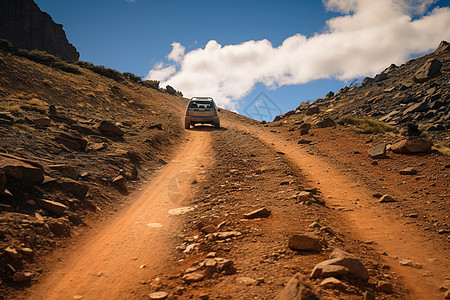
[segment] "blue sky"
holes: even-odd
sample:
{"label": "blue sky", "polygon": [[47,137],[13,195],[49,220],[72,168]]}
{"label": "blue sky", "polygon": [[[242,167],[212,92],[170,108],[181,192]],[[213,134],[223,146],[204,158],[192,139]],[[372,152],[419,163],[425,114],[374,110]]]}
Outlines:
{"label": "blue sky", "polygon": [[[187,1],[183,0],[165,1],[139,0],[132,1],[120,0],[66,0],[62,1],[50,0],[34,0],[40,8],[51,15],[56,22],[64,25],[64,29],[69,40],[81,54],[79,59],[145,77],[157,64],[162,69],[172,67],[177,71],[165,80],[169,83],[179,83],[172,85],[186,94],[202,91],[198,89],[191,90],[185,78],[193,78],[198,72],[187,67],[194,57],[208,62],[208,68],[214,68],[217,59],[208,52],[194,55],[196,49],[204,49],[210,40],[215,40],[220,45],[216,47],[219,52],[227,45],[239,45],[248,41],[259,41],[265,39],[272,45],[263,47],[270,52],[272,48],[280,47],[287,38],[300,34],[302,38],[308,39],[316,35],[323,35],[330,32],[327,20],[363,13],[363,7],[349,9],[343,4],[352,2],[345,0],[336,5],[337,0],[328,0],[328,7],[321,1],[284,0],[278,1],[257,0],[243,1]],[[268,75],[254,74],[255,78],[247,83],[245,87],[239,84],[246,72],[252,73],[258,66],[241,69],[242,63],[238,66],[229,65],[231,80],[210,81],[204,77],[199,77],[198,81],[215,88],[207,89],[220,104],[233,108],[240,112],[263,91],[283,113],[294,108],[302,101],[323,97],[330,90],[336,91],[364,73],[364,59],[357,69],[343,76],[341,69],[320,71],[324,74],[306,76],[285,74],[262,84],[261,79]],[[410,46],[399,56],[389,57],[367,68],[367,74],[373,74],[382,66],[387,67],[391,62],[401,63],[407,58],[437,46],[437,40],[450,39],[449,31],[444,28],[440,34],[422,42],[425,46]],[[412,17],[411,22],[428,14],[437,6],[449,6],[449,1],[428,1],[424,11],[405,13]],[[174,41],[179,44],[184,56],[178,61],[171,61],[167,57],[172,50]],[[223,76],[226,69],[219,74],[214,71],[205,75],[213,78]],[[239,56],[241,47],[232,48],[232,55]],[[275,74],[278,70],[273,63],[267,72]],[[339,23],[335,32],[347,27]],[[249,51],[258,51],[258,45],[254,45]],[[310,60],[320,65],[326,63],[322,61],[315,62],[314,57]],[[302,56],[301,52],[292,52],[292,55]],[[306,62],[292,61],[303,66]],[[236,85],[227,83],[236,80]],[[413,0],[401,0],[409,3]],[[447,19],[447,14],[440,18]],[[217,64],[217,69],[223,67]]]}

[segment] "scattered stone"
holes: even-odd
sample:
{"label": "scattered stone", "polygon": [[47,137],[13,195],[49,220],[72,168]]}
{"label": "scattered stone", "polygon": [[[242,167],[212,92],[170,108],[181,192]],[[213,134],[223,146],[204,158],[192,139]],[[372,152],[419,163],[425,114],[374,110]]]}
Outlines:
{"label": "scattered stone", "polygon": [[325,278],[330,277],[337,277],[349,274],[350,272],[348,268],[344,266],[338,265],[326,265],[322,267],[322,270],[321,277]]}
{"label": "scattered stone", "polygon": [[32,277],[32,273],[30,272],[15,272],[13,276],[13,281],[17,283],[24,283],[30,281]]}
{"label": "scattered stone", "polygon": [[410,259],[403,259],[399,261],[400,265],[404,266],[408,266],[418,269],[422,269],[422,265],[421,264],[414,261]]}
{"label": "scattered stone", "polygon": [[78,179],[79,175],[76,169],[73,167],[69,165],[64,165],[61,164],[57,165],[51,165],[47,167],[54,170],[58,170],[63,175],[72,179]]}
{"label": "scattered stone", "polygon": [[432,150],[431,149],[432,144],[430,140],[423,138],[417,138],[411,137],[404,140],[398,142],[392,145],[390,149],[395,153],[405,154],[412,153],[426,153]]}
{"label": "scattered stone", "polygon": [[206,226],[205,226],[200,229],[203,233],[208,234],[213,233],[217,231],[217,228],[213,225],[208,225]]}
{"label": "scattered stone", "polygon": [[369,275],[367,270],[361,262],[354,256],[342,250],[335,248],[330,256],[330,259],[325,261],[321,262],[315,266],[310,275],[311,278],[315,278],[322,277],[323,269],[325,266],[332,265],[338,265],[346,267],[349,271],[353,275],[360,278],[365,281],[369,280]]}
{"label": "scattered stone", "polygon": [[192,272],[194,273],[189,273],[184,275],[182,278],[183,281],[188,284],[191,283],[202,281],[205,277],[203,273],[197,272]]}
{"label": "scattered stone", "polygon": [[128,195],[129,193],[127,187],[127,179],[122,175],[118,175],[120,176],[116,176],[112,181],[112,184],[120,193],[124,195]]}
{"label": "scattered stone", "polygon": [[374,295],[368,291],[365,291],[363,296],[363,300],[376,300],[376,299],[375,295]]}
{"label": "scattered stone", "polygon": [[157,124],[150,125],[148,128],[148,129],[152,129],[157,128],[155,129],[163,130],[162,124],[161,123],[157,123]]}
{"label": "scattered stone", "polygon": [[341,281],[333,277],[331,277],[324,279],[320,284],[320,286],[326,289],[338,289],[345,290],[347,286]]}
{"label": "scattered stone", "polygon": [[5,189],[6,181],[6,177],[5,173],[1,168],[0,170],[0,193],[2,193]]}
{"label": "scattered stone", "polygon": [[50,114],[49,117],[52,120],[56,122],[63,123],[65,123],[69,125],[73,125],[77,123],[78,122],[74,120],[65,116],[61,115],[54,114]]}
{"label": "scattered stone", "polygon": [[123,136],[124,134],[124,132],[118,127],[114,124],[108,121],[101,121],[98,125],[98,130],[102,132],[104,135],[109,136]]}
{"label": "scattered stone", "polygon": [[271,215],[271,211],[265,208],[260,208],[245,214],[244,213],[244,218],[247,219],[263,218],[267,218]]}
{"label": "scattered stone", "polygon": [[47,222],[47,224],[50,230],[55,236],[60,237],[68,237],[70,236],[71,228],[67,219],[61,218],[57,218],[59,219],[52,219]]}
{"label": "scattered stone", "polygon": [[3,171],[6,177],[10,177],[19,182],[25,185],[30,186],[37,185],[42,183],[44,179],[44,174],[42,166],[36,162],[12,155],[4,153],[0,153],[0,170],[4,170]]}
{"label": "scattered stone", "polygon": [[169,293],[162,291],[157,291],[159,292],[155,292],[151,294],[149,294],[150,299],[156,299],[154,300],[158,299],[160,300],[167,299],[167,298],[169,294]]}
{"label": "scattered stone", "polygon": [[204,300],[209,300],[210,298],[210,296],[209,295],[204,293],[205,294],[201,294],[197,297],[199,297],[199,299]]}
{"label": "scattered stone", "polygon": [[85,199],[89,190],[89,186],[85,184],[77,182],[77,181],[69,179],[66,179],[62,182],[58,183],[58,187],[62,190],[70,193],[74,196],[81,200]]}
{"label": "scattered stone", "polygon": [[417,170],[412,167],[408,167],[408,168],[403,169],[399,171],[399,174],[404,175],[415,175],[417,174]]}
{"label": "scattered stone", "polygon": [[226,275],[231,275],[236,273],[236,268],[235,270],[233,261],[227,259],[221,258],[215,258],[217,265],[217,269],[219,273],[223,273]]}
{"label": "scattered stone", "polygon": [[251,285],[256,285],[257,281],[257,280],[254,279],[249,277],[240,277],[236,279],[236,282],[239,284],[250,286]]}
{"label": "scattered stone", "polygon": [[308,107],[305,113],[307,115],[312,115],[320,113],[320,108],[317,106],[313,106],[315,105]]}
{"label": "scattered stone", "polygon": [[418,83],[422,83],[434,77],[440,76],[441,72],[442,64],[438,59],[434,58],[431,59],[427,60],[427,61],[415,74],[413,78],[414,81]]}
{"label": "scattered stone", "polygon": [[372,164],[374,166],[379,164],[378,161],[375,160],[371,162],[371,166]]}
{"label": "scattered stone", "polygon": [[0,126],[1,124],[6,125],[12,125],[14,122],[14,117],[8,112],[0,112]]}
{"label": "scattered stone", "polygon": [[241,235],[241,233],[237,231],[228,231],[226,232],[219,232],[211,233],[206,236],[207,239],[211,241],[222,240],[224,240],[230,238],[237,237]]}
{"label": "scattered stone", "polygon": [[39,118],[31,120],[37,125],[42,126],[50,126],[51,124],[51,119],[47,118]]}
{"label": "scattered stone", "polygon": [[377,289],[384,292],[388,293],[392,293],[393,291],[393,285],[391,283],[384,281],[379,280],[377,284]]}
{"label": "scattered stone", "polygon": [[297,195],[297,201],[309,201],[313,199],[313,194],[309,191],[300,191]]}
{"label": "scattered stone", "polygon": [[74,151],[85,151],[87,146],[87,142],[85,139],[69,134],[65,133],[61,133],[60,135],[55,138],[55,141]]}
{"label": "scattered stone", "polygon": [[446,291],[445,296],[444,294],[444,299],[450,299],[450,291]]}
{"label": "scattered stone", "polygon": [[215,258],[217,254],[216,252],[209,252],[206,256],[206,258]]}
{"label": "scattered stone", "polygon": [[288,247],[293,250],[303,251],[307,251],[320,252],[322,249],[321,240],[317,237],[305,235],[293,235],[289,237],[288,243]]}
{"label": "scattered stone", "polygon": [[309,144],[313,141],[305,139],[300,139],[299,141],[298,139],[298,144]]}
{"label": "scattered stone", "polygon": [[319,128],[336,127],[336,123],[332,119],[327,117],[316,123],[316,126]]}
{"label": "scattered stone", "polygon": [[377,159],[386,158],[386,144],[384,143],[382,143],[368,150],[368,153],[371,158]]}
{"label": "scattered stone", "polygon": [[9,255],[11,258],[15,258],[19,257],[19,255],[16,249],[11,247],[7,247],[4,251],[5,251],[5,253]]}
{"label": "scattered stone", "polygon": [[320,299],[314,292],[312,288],[304,276],[298,273],[291,278],[284,288],[280,293],[274,300],[318,300]]}
{"label": "scattered stone", "polygon": [[63,215],[68,208],[67,206],[61,203],[54,201],[42,199],[37,199],[35,200],[38,205],[48,211],[57,215]]}
{"label": "scattered stone", "polygon": [[382,196],[379,201],[381,203],[396,202],[396,200],[392,197],[389,195],[386,194]]}
{"label": "scattered stone", "polygon": [[179,215],[181,215],[195,210],[195,207],[180,207],[178,208],[172,209],[168,211],[168,214],[172,216]]}

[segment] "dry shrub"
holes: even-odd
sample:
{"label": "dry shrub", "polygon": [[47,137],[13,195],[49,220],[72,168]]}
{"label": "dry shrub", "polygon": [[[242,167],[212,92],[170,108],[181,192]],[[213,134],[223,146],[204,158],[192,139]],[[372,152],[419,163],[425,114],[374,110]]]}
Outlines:
{"label": "dry shrub", "polygon": [[343,125],[351,125],[356,127],[360,129],[364,133],[382,133],[391,132],[395,131],[395,128],[383,122],[378,121],[365,117],[359,119],[350,115],[347,115],[340,118],[337,123]]}

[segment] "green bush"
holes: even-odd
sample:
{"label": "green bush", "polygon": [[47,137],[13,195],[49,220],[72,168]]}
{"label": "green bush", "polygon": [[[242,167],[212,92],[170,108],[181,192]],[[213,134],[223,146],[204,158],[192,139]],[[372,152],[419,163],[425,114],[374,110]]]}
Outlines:
{"label": "green bush", "polygon": [[371,119],[367,117],[364,117],[361,119],[356,118],[351,115],[347,115],[340,118],[337,123],[343,125],[351,125],[361,129],[363,133],[380,133],[391,132],[395,130],[395,128],[383,122],[378,121]]}
{"label": "green bush", "polygon": [[141,77],[138,76],[132,73],[128,72],[124,72],[123,75],[125,78],[126,79],[132,82],[137,83],[142,83],[142,81]]}
{"label": "green bush", "polygon": [[77,74],[81,74],[81,71],[74,65],[66,62],[55,56],[44,51],[37,50],[37,49],[29,51],[25,49],[19,49],[17,53],[18,55],[26,58],[30,60],[56,68],[62,70],[66,72]]}
{"label": "green bush", "polygon": [[90,70],[102,76],[104,76],[115,80],[119,82],[124,81],[125,79],[124,75],[120,72],[116,70],[108,68],[104,66],[98,66],[93,64],[89,62],[79,61],[76,62],[77,65]]}

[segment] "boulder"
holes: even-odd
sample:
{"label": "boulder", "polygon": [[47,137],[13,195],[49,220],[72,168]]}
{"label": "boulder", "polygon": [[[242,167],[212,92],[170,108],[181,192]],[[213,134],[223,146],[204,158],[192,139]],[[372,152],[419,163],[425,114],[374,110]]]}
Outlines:
{"label": "boulder", "polygon": [[30,186],[37,185],[42,183],[44,179],[44,175],[42,166],[39,163],[16,156],[4,153],[0,153],[0,170],[2,170],[6,176],[6,178],[10,177],[24,185]]}
{"label": "boulder", "polygon": [[376,159],[385,158],[386,156],[386,144],[384,143],[382,143],[368,150],[368,153],[370,157]]}
{"label": "boulder", "polygon": [[388,75],[385,73],[379,73],[381,74],[377,74],[374,78],[374,82],[378,82],[388,79]]}
{"label": "boulder", "polygon": [[334,249],[330,256],[328,260],[321,262],[315,266],[310,275],[311,278],[323,277],[323,269],[327,270],[325,266],[334,265],[338,265],[343,266],[347,268],[351,274],[365,281],[369,280],[369,275],[367,270],[364,266],[361,261],[354,256],[342,250],[338,249]]}
{"label": "boulder", "polygon": [[125,195],[128,195],[127,183],[127,179],[122,175],[119,175],[112,180],[112,185],[121,193]]}
{"label": "boulder", "polygon": [[16,283],[24,283],[30,281],[32,277],[32,273],[30,272],[15,272],[13,276],[13,281]]}
{"label": "boulder", "polygon": [[400,141],[392,145],[390,149],[395,153],[405,154],[414,153],[425,153],[431,151],[431,148],[432,144],[430,140],[423,138],[414,137],[410,137],[408,138]]}
{"label": "boulder", "polygon": [[60,219],[50,219],[47,223],[48,226],[50,230],[55,236],[60,237],[69,237],[70,235],[70,228],[68,220],[63,218],[58,218]]}
{"label": "boulder", "polygon": [[393,291],[393,285],[391,283],[384,281],[379,280],[377,284],[377,289],[384,292],[388,293],[392,293]]}
{"label": "boulder", "polygon": [[320,299],[314,292],[312,288],[304,276],[298,273],[291,278],[284,288],[280,293],[274,300],[318,300]]}
{"label": "boulder", "polygon": [[244,218],[247,219],[264,218],[266,218],[270,216],[272,212],[265,208],[260,208],[245,214],[244,213]]}
{"label": "boulder", "polygon": [[379,202],[381,203],[396,202],[396,200],[392,197],[390,195],[384,194],[386,195],[381,196]]}
{"label": "boulder", "polygon": [[60,135],[55,138],[55,139],[58,143],[62,144],[68,148],[75,151],[85,151],[85,150],[87,146],[87,141],[81,137],[77,137],[73,135],[65,133],[61,133]]}
{"label": "boulder", "polygon": [[65,181],[58,183],[58,187],[62,190],[70,193],[74,196],[79,199],[85,199],[89,189],[89,186],[85,184],[81,183],[78,182],[74,180],[66,179]]}
{"label": "boulder", "polygon": [[101,121],[98,125],[98,130],[100,130],[104,135],[111,136],[123,136],[124,134],[124,132],[118,127],[112,123],[108,121]]}
{"label": "boulder", "polygon": [[415,74],[413,78],[414,81],[418,83],[422,83],[432,78],[439,76],[441,73],[442,64],[439,60],[435,58],[431,58],[422,66],[421,66]]}
{"label": "boulder", "polygon": [[318,128],[335,127],[336,125],[336,123],[330,118],[325,118],[320,121],[316,123],[316,125]]}
{"label": "boulder", "polygon": [[217,271],[226,275],[232,275],[236,273],[236,269],[234,267],[234,262],[228,259],[220,258],[215,258]]}
{"label": "boulder", "polygon": [[369,77],[365,77],[361,82],[362,86],[365,86],[373,82],[374,80],[374,79]]}
{"label": "boulder", "polygon": [[57,164],[59,165],[51,165],[47,167],[54,170],[57,170],[66,177],[68,177],[72,179],[76,179],[80,176],[79,175],[76,169],[73,167],[69,165]]}
{"label": "boulder", "polygon": [[314,236],[302,235],[291,235],[289,238],[288,243],[288,247],[293,250],[304,251],[320,252],[322,249],[321,241],[320,238]]}
{"label": "boulder", "polygon": [[320,108],[317,106],[313,105],[309,107],[306,110],[305,114],[308,115],[312,115],[320,113]]}
{"label": "boulder", "polygon": [[38,204],[37,205],[48,211],[57,215],[62,215],[68,208],[67,206],[61,203],[54,201],[42,199],[37,199],[34,201]]}
{"label": "boulder", "polygon": [[188,284],[191,283],[202,281],[205,277],[203,273],[197,272],[193,272],[191,273],[185,274],[182,278],[183,281]]}

